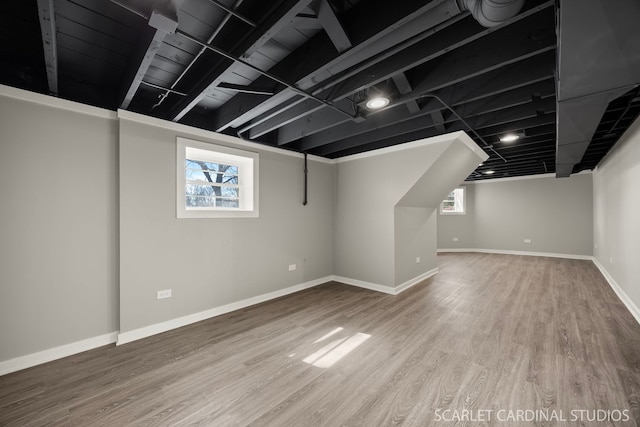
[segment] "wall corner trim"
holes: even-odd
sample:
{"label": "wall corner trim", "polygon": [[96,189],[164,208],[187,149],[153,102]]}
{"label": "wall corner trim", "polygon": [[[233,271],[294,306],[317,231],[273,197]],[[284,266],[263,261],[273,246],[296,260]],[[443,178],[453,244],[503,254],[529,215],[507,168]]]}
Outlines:
{"label": "wall corner trim", "polygon": [[0,362],[0,376],[66,357],[116,342],[117,332],[114,332],[82,340],[22,356]]}
{"label": "wall corner trim", "polygon": [[340,276],[333,276],[333,281],[378,292],[379,292],[391,295],[397,295],[415,285],[433,276],[439,272],[439,268],[435,268],[407,281],[396,287],[381,285],[356,279],[348,278]]}
{"label": "wall corner trim", "polygon": [[238,301],[196,313],[180,317],[170,320],[117,334],[116,344],[120,345],[165,332],[214,317],[264,302],[320,285],[332,281],[332,277],[328,276],[292,286],[279,290]]}
{"label": "wall corner trim", "polygon": [[640,309],[631,299],[615,280],[611,275],[595,256],[591,259],[595,265],[599,270],[614,292],[630,312],[637,322],[640,324]]}

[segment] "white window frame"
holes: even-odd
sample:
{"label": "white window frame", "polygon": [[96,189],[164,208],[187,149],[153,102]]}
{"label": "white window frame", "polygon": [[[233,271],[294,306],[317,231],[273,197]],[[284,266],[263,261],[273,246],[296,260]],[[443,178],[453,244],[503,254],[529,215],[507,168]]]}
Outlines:
{"label": "white window frame", "polygon": [[[259,216],[259,157],[257,153],[232,148],[225,146],[178,137],[176,142],[177,152],[176,160],[177,182],[177,218],[246,218]],[[238,186],[240,190],[239,208],[223,207],[186,207],[186,169],[185,164],[187,159],[192,159],[238,166]]]}
{"label": "white window frame", "polygon": [[444,204],[447,200],[446,199],[441,202],[439,212],[442,215],[466,215],[466,187],[464,186],[460,186],[451,191],[453,192],[457,190],[461,190],[462,192],[462,196],[460,201],[462,206],[462,207],[461,211],[444,211],[443,208]]}

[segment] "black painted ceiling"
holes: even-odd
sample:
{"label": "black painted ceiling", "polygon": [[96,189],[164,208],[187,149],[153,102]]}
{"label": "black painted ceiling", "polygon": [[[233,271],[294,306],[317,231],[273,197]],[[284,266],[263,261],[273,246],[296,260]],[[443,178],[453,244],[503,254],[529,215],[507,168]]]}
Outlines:
{"label": "black painted ceiling", "polygon": [[[517,15],[496,26],[484,27],[467,11],[461,11],[462,0],[312,0],[30,0],[6,2],[3,14],[0,83],[114,110],[119,108],[237,136],[259,143],[331,158],[335,158],[458,130],[465,130],[490,156],[467,180],[498,178],[556,172],[557,128],[557,5],[555,1],[527,0]],[[624,93],[609,102],[581,160],[574,164],[572,173],[594,168],[640,112],[640,96],[637,86],[627,86]],[[367,99],[380,93],[391,99],[390,105],[375,112],[364,107]],[[514,131],[522,137],[511,143],[500,142],[499,136]]]}

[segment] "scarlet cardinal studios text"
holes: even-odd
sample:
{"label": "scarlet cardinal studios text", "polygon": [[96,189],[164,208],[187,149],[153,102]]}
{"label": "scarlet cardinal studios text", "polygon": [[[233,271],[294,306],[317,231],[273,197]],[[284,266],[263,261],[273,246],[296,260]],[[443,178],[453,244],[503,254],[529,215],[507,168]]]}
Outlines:
{"label": "scarlet cardinal studios text", "polygon": [[492,409],[461,410],[443,409],[435,409],[435,421],[441,421],[450,422],[454,421],[477,422],[487,422],[491,421],[508,422],[572,421],[573,422],[581,421],[596,422],[622,422],[630,420],[629,409],[618,410],[618,409],[611,410],[593,409],[595,410],[579,409],[572,409],[568,411],[558,410],[505,409],[494,410]]}

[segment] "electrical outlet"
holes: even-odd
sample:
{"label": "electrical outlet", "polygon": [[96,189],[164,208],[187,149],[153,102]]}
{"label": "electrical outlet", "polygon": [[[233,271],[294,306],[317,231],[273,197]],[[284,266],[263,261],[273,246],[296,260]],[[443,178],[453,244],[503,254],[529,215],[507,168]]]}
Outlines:
{"label": "electrical outlet", "polygon": [[612,265],[614,262],[614,261],[613,257],[611,257],[610,256],[609,261]]}
{"label": "electrical outlet", "polygon": [[594,245],[595,249],[599,248],[598,247],[598,245],[596,242]]}
{"label": "electrical outlet", "polygon": [[421,262],[421,258],[420,257],[416,257],[416,263],[420,263]]}
{"label": "electrical outlet", "polygon": [[165,289],[167,290],[163,290],[157,291],[157,299],[163,299],[172,297],[172,289]]}
{"label": "electrical outlet", "polygon": [[289,270],[289,271],[293,271],[296,270],[297,267],[296,264],[292,264],[288,266]]}
{"label": "electrical outlet", "polygon": [[530,239],[524,239],[524,243],[527,244],[529,244],[533,241]]}
{"label": "electrical outlet", "polygon": [[457,237],[453,237],[453,241],[456,242],[460,241],[459,240],[459,238]]}

